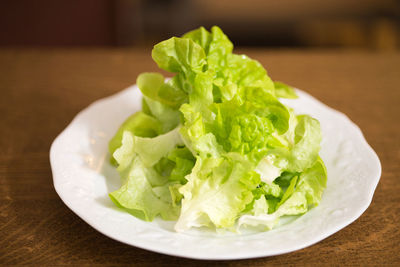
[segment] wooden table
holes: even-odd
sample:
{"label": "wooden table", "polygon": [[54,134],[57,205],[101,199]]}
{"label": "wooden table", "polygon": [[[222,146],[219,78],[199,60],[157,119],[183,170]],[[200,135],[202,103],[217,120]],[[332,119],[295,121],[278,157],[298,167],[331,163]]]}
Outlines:
{"label": "wooden table", "polygon": [[343,112],[359,125],[368,141],[378,154],[383,165],[383,173],[370,207],[358,220],[334,235],[308,248],[281,256],[229,262],[203,262],[162,255],[122,244],[99,233],[84,222],[64,205],[54,190],[49,161],[49,149],[53,140],[67,125],[79,111],[97,99],[113,94],[134,83],[138,74],[144,71],[153,71],[157,69],[150,56],[150,49],[133,50],[129,49],[0,49],[0,56],[0,263],[6,265],[27,263],[43,265],[76,264],[145,264],[153,267],[159,264],[206,265],[234,265],[259,266],[271,264],[333,264],[337,265],[400,264],[400,139],[399,135],[400,111],[400,54],[347,51],[277,51],[249,50],[245,52],[264,64],[272,77],[303,89],[330,106]]}

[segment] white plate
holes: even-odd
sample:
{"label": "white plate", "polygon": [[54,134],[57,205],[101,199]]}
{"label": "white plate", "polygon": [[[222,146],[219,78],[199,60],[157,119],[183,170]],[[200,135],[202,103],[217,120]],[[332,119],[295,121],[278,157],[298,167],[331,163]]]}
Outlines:
{"label": "white plate", "polygon": [[130,245],[165,254],[200,259],[238,259],[269,256],[291,252],[311,245],[333,234],[356,220],[369,206],[381,174],[381,166],[378,157],[366,141],[358,127],[343,114],[328,107],[304,92],[298,90],[299,99],[282,101],[293,108],[298,113],[307,113],[318,119],[322,125],[323,138],[321,155],[328,169],[328,183],[320,205],[291,222],[267,232],[236,234],[231,233],[219,234],[202,230],[192,230],[186,233],[177,233],[172,230],[173,223],[157,219],[152,222],[145,222],[117,209],[109,198],[108,193],[120,187],[119,177],[114,168],[108,163],[107,144],[121,123],[130,115],[141,108],[141,94],[135,85],[117,94],[97,101],[78,114],[68,127],[58,136],[51,146],[50,157],[55,189],[66,205],[85,221],[97,230],[109,237]]}

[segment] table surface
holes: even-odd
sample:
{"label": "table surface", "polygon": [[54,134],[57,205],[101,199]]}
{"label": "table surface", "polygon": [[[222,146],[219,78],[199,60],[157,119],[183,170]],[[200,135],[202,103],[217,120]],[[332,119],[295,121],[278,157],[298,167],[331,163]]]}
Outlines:
{"label": "table surface", "polygon": [[400,264],[400,185],[399,180],[400,166],[399,109],[400,93],[400,53],[377,53],[364,51],[310,50],[301,51],[285,50],[244,50],[249,55],[257,59],[266,67],[273,79],[284,81],[308,92],[328,105],[345,113],[361,128],[367,140],[377,153],[382,163],[383,172],[371,205],[359,219],[339,232],[312,246],[289,254],[271,257],[236,261],[205,262],[162,255],[126,245],[110,239],[93,229],[65,206],[54,190],[49,160],[49,151],[52,141],[68,124],[78,112],[96,100],[115,93],[133,84],[140,72],[158,70],[150,56],[150,49],[109,49],[105,48],[63,49],[24,49],[2,48],[0,52],[0,122],[0,264],[23,264],[27,263],[44,265],[65,264],[117,264],[170,265],[180,264],[201,265],[243,265],[260,266],[272,264],[333,264],[337,265]]}

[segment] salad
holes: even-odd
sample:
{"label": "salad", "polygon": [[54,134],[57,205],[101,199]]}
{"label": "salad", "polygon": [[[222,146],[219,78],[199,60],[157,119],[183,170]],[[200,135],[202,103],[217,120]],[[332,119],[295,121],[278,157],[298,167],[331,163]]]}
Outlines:
{"label": "salad", "polygon": [[169,80],[159,73],[141,73],[137,79],[137,85],[143,94],[142,110],[130,116],[121,126],[109,143],[111,162],[117,169],[121,178],[121,188],[109,194],[116,206],[143,220],[151,221],[158,216],[165,220],[176,220],[175,230],[181,232],[196,227],[222,228],[234,231],[241,227],[255,227],[268,230],[276,226],[282,216],[303,214],[319,203],[326,185],[327,173],[323,162],[319,156],[321,137],[320,123],[308,115],[298,115],[289,107],[282,104],[278,98],[297,98],[294,89],[283,83],[271,80],[263,66],[258,62],[246,56],[232,53],[233,45],[220,28],[214,26],[209,33],[203,26],[180,37],[173,37],[155,45],[151,56],[161,69],[173,73],[173,77]]}

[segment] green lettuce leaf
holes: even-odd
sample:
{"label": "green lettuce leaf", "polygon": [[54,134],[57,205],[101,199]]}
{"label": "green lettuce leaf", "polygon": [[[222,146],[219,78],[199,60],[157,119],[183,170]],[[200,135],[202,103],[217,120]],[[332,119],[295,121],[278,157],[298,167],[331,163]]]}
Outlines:
{"label": "green lettuce leaf", "polygon": [[[318,205],[322,197],[322,191],[326,188],[327,174],[326,168],[321,158],[318,158],[311,168],[309,168],[302,173],[301,173],[299,177],[295,176],[291,179],[290,184],[278,205],[277,210],[270,214],[266,213],[263,214],[257,213],[257,215],[244,215],[239,219],[238,228],[243,225],[252,226],[263,226],[267,229],[271,229],[279,222],[279,218],[286,215],[300,215],[306,212],[311,208]],[[256,211],[252,211],[252,214],[256,214]]]}
{"label": "green lettuce leaf", "polygon": [[[120,127],[114,136],[109,142],[109,150],[110,154],[113,155],[116,149],[122,145],[122,137],[124,132],[128,131],[134,135],[144,137],[152,137],[156,136],[162,132],[162,125],[160,121],[140,111],[128,117]],[[111,156],[111,163],[116,164],[115,157]]]}
{"label": "green lettuce leaf", "polygon": [[147,107],[148,109],[148,113],[149,113],[158,120],[161,124],[161,129],[162,133],[166,133],[166,132],[170,131],[178,126],[180,122],[180,117],[181,115],[179,111],[177,110],[172,109],[165,105],[157,101],[151,99],[145,96],[143,96],[143,101]]}
{"label": "green lettuce leaf", "polygon": [[198,27],[200,28],[191,31],[183,35],[182,38],[190,39],[202,47],[206,55],[208,54],[210,44],[212,40],[212,36],[210,32],[209,32],[203,27]]}
{"label": "green lettuce leaf", "polygon": [[125,164],[125,161],[134,156],[137,155],[140,157],[144,165],[148,166],[152,166],[156,164],[161,158],[166,156],[174,148],[179,145],[184,145],[179,134],[179,127],[167,133],[153,138],[133,136],[129,131],[125,131],[123,135],[123,143],[125,139],[126,146],[130,148],[129,150],[125,149],[119,149],[115,151],[113,155],[119,164]]}
{"label": "green lettuce leaf", "polygon": [[296,117],[297,123],[291,136],[293,140],[289,140],[290,145],[286,148],[277,148],[270,151],[269,154],[275,156],[274,164],[275,164],[290,172],[300,172],[312,166],[313,163],[317,160],[320,147],[320,143],[322,139],[322,136],[319,122],[315,119],[307,115],[300,115]]}
{"label": "green lettuce leaf", "polygon": [[184,92],[181,88],[170,82],[165,83],[165,79],[164,76],[158,73],[143,73],[138,76],[137,80],[137,84],[143,95],[147,97],[147,101],[151,100],[157,103],[164,109],[176,109],[180,107],[185,101],[186,103],[188,97],[186,92]]}
{"label": "green lettuce leaf", "polygon": [[167,201],[158,197],[156,191],[149,182],[150,176],[157,175],[148,168],[146,168],[139,158],[135,157],[133,161],[126,173],[125,181],[121,188],[109,194],[113,202],[120,208],[130,213],[135,216],[147,221],[152,221],[157,215],[161,215],[162,218],[166,220],[175,220],[178,216],[179,212],[179,208],[172,205],[172,199]]}
{"label": "green lettuce leaf", "polygon": [[[173,204],[172,196],[169,189],[172,184],[168,180],[168,178],[161,175],[152,167],[156,162],[174,148],[180,142],[176,140],[177,129],[167,134],[152,138],[143,138],[132,135],[128,130],[123,133],[122,143],[121,147],[116,150],[113,155],[118,165],[117,169],[120,173],[122,184],[121,188],[109,194],[111,199],[117,206],[133,215],[148,221],[152,220],[158,215],[167,220],[172,220],[176,219],[179,212],[179,207]],[[143,153],[146,145],[151,152],[147,151]]]}
{"label": "green lettuce leaf", "polygon": [[169,178],[172,181],[179,181],[181,185],[186,183],[186,181],[185,176],[191,173],[192,170],[195,164],[195,158],[192,154],[188,148],[184,147],[180,148],[177,148],[173,150],[169,153],[168,158],[170,161],[174,163],[174,166],[170,173]]}
{"label": "green lettuce leaf", "polygon": [[294,99],[298,98],[298,97],[294,89],[290,86],[284,83],[278,81],[274,81],[275,92],[277,97],[283,98]]}
{"label": "green lettuce leaf", "polygon": [[211,29],[211,33],[207,31],[203,26],[186,34],[182,36],[185,38],[190,39],[201,46],[205,52],[207,59],[208,67],[217,71],[221,68],[226,67],[227,63],[227,57],[231,54],[233,49],[233,45],[229,39],[222,31],[219,27],[213,26]]}
{"label": "green lettuce leaf", "polygon": [[185,231],[191,227],[210,226],[214,225],[220,228],[229,228],[233,226],[239,214],[253,198],[252,191],[259,182],[259,176],[252,172],[252,165],[237,154],[227,154],[227,156],[218,158],[206,157],[197,157],[196,163],[191,174],[185,178],[189,181],[178,190],[183,195],[181,213],[179,218],[175,226],[175,230],[179,232]]}
{"label": "green lettuce leaf", "polygon": [[185,78],[190,80],[194,73],[202,71],[203,67],[206,63],[206,56],[204,51],[202,47],[190,39],[173,37],[156,45],[155,45],[152,51],[152,56],[154,60],[158,65],[162,69],[174,73],[180,73],[185,74]]}

